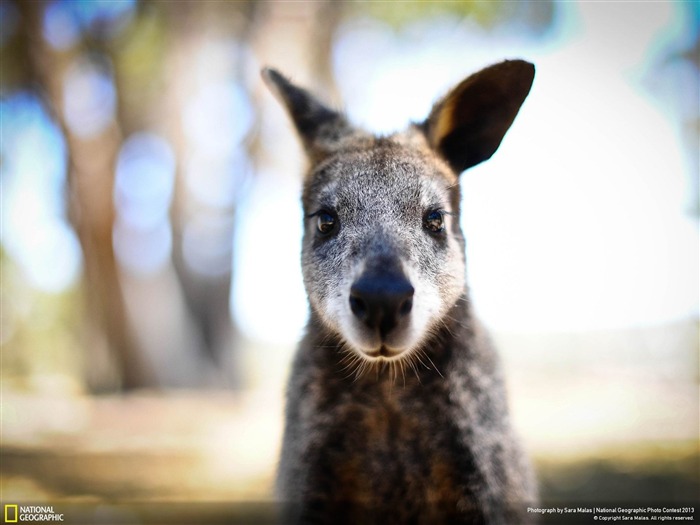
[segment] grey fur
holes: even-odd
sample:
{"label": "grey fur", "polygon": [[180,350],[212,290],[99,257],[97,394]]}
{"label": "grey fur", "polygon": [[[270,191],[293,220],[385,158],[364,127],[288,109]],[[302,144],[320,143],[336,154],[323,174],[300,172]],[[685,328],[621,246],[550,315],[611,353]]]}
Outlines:
{"label": "grey fur", "polygon": [[[310,322],[295,358],[288,388],[285,435],[278,473],[277,493],[285,505],[285,521],[297,523],[471,523],[504,524],[529,522],[526,508],[537,500],[534,478],[510,427],[501,370],[491,343],[471,312],[465,278],[464,240],[459,223],[459,172],[492,156],[528,93],[535,72],[531,63],[509,60],[486,69],[466,79],[436,105],[426,121],[387,137],[375,137],[350,125],[343,115],[330,109],[271,69],[263,70],[263,77],[289,111],[311,162],[302,195],[305,218],[302,257],[303,276],[310,303]],[[411,299],[384,332],[364,322],[349,300],[359,281],[368,276],[383,295],[391,294],[399,282],[409,289]],[[444,219],[444,231],[430,231],[427,221],[432,211]],[[334,225],[330,233],[319,232],[319,221]],[[381,310],[381,319],[389,318],[388,310]]]}

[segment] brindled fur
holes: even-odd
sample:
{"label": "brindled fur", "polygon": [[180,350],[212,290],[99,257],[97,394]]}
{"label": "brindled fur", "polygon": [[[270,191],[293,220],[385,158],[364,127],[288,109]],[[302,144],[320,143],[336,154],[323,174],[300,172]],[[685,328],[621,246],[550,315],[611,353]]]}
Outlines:
{"label": "brindled fur", "polygon": [[[305,218],[302,257],[303,276],[310,306],[310,321],[293,363],[287,394],[286,421],[277,485],[286,523],[422,523],[515,524],[530,522],[525,508],[537,500],[534,478],[510,426],[504,386],[498,359],[489,338],[472,314],[465,278],[465,243],[459,223],[460,203],[459,173],[493,155],[528,93],[535,73],[532,65],[520,60],[499,63],[465,79],[436,104],[426,120],[392,136],[376,137],[350,124],[345,117],[271,69],[264,70],[263,77],[289,111],[310,160],[302,195]],[[353,284],[370,271],[386,280],[400,274],[413,288],[411,311],[387,333],[379,333],[360,322],[348,303]],[[426,217],[432,210],[444,220],[444,232],[426,230]],[[323,212],[335,218],[332,233],[319,233],[318,218]]]}

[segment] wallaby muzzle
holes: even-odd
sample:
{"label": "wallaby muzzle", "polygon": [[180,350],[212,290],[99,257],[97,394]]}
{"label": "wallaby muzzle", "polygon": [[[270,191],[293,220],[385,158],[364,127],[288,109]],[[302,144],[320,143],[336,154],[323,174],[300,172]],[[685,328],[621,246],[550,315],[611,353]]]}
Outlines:
{"label": "wallaby muzzle", "polygon": [[385,343],[389,334],[400,325],[402,321],[410,314],[413,304],[414,288],[404,274],[398,269],[394,267],[382,268],[376,267],[366,271],[355,281],[350,290],[349,302],[353,314],[369,331],[378,331],[381,341]]}

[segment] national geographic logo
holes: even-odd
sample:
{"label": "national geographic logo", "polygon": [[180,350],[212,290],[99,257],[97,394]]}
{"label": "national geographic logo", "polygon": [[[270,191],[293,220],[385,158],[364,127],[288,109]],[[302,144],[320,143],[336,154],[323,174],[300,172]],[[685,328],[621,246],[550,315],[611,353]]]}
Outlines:
{"label": "national geographic logo", "polygon": [[4,519],[5,523],[18,523],[18,505],[6,504],[4,507]]}
{"label": "national geographic logo", "polygon": [[64,522],[64,514],[55,512],[53,506],[22,506],[15,504],[4,504],[4,523],[10,523],[43,522]]}

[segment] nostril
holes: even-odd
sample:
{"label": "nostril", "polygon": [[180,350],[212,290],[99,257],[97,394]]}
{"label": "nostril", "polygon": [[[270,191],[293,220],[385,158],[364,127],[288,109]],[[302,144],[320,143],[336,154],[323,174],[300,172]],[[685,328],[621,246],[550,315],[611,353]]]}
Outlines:
{"label": "nostril", "polygon": [[402,275],[397,275],[380,273],[364,275],[352,285],[349,296],[349,305],[354,316],[371,330],[378,330],[383,340],[399,323],[404,321],[412,310],[413,304],[414,289],[406,278]]}
{"label": "nostril", "polygon": [[351,309],[354,315],[363,320],[367,315],[367,305],[363,299],[357,296],[350,296],[349,300]]}
{"label": "nostril", "polygon": [[398,311],[399,315],[403,317],[407,315],[411,312],[412,308],[412,298],[407,298],[409,299],[404,300],[401,304]]}

